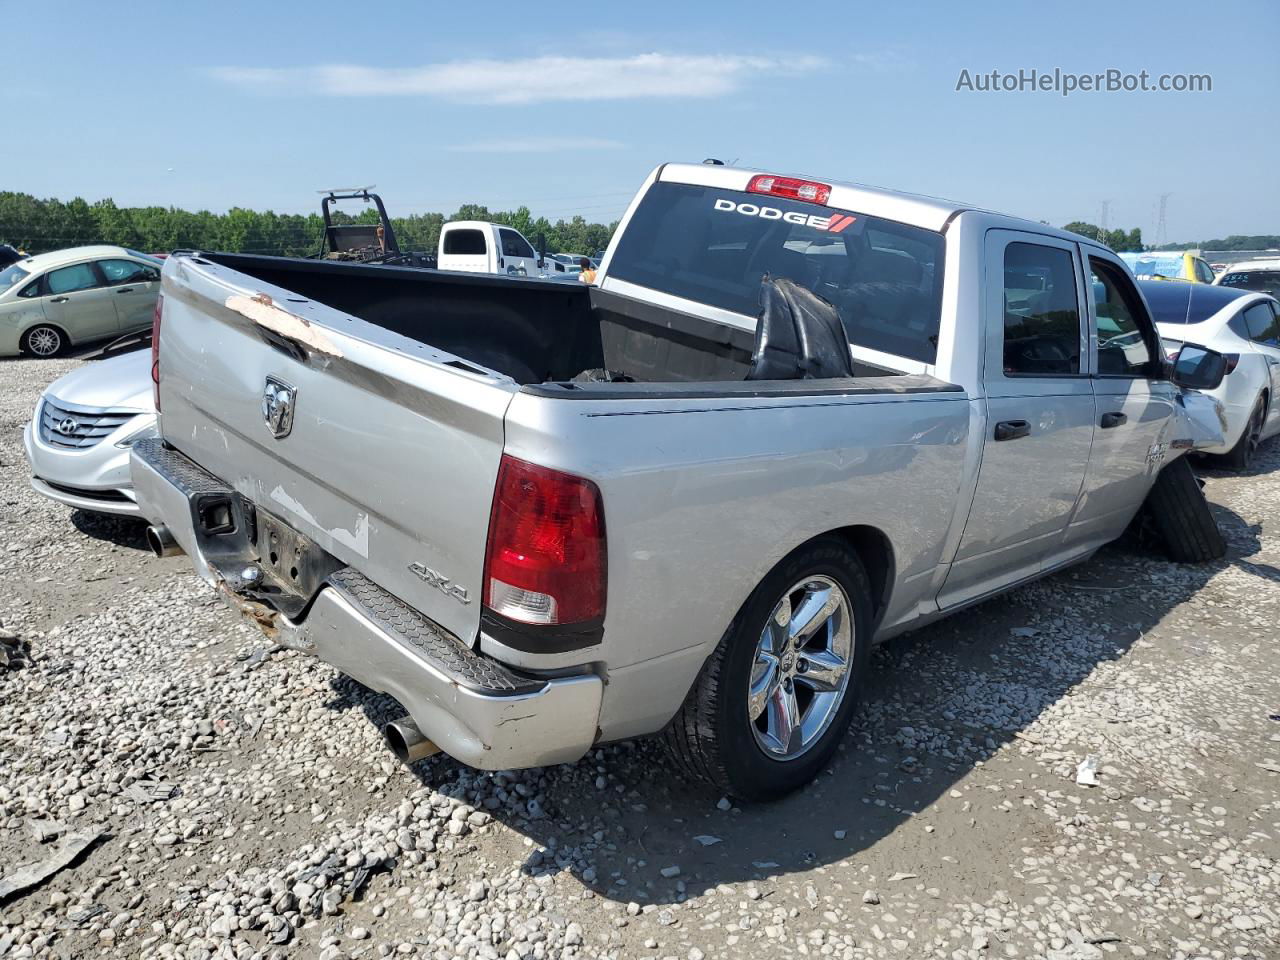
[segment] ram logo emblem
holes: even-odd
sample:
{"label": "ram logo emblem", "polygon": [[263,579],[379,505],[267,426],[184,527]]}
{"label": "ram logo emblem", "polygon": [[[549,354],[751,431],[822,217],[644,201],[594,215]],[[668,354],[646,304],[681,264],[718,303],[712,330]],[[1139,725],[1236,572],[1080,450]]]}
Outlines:
{"label": "ram logo emblem", "polygon": [[265,383],[262,402],[262,414],[267,427],[275,438],[279,439],[289,435],[293,424],[296,400],[296,389],[275,377],[268,376]]}

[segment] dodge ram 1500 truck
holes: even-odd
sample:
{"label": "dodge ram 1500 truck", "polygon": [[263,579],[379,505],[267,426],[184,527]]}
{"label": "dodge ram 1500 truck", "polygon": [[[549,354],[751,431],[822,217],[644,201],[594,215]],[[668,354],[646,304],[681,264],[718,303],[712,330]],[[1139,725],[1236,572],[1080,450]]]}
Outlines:
{"label": "dodge ram 1500 truck", "polygon": [[163,437],[134,446],[131,471],[156,552],[186,551],[200,573],[273,637],[314,653],[407,709],[387,737],[407,760],[439,749],[472,766],[497,769],[575,761],[595,744],[662,732],[676,761],[742,799],[779,795],[816,775],[846,732],[872,644],[1092,555],[1153,501],[1172,556],[1193,561],[1220,555],[1224,546],[1182,452],[1220,436],[1215,419],[1191,415],[1224,368],[1221,356],[1190,346],[1170,366],[1131,273],[1109,248],[1043,225],[933,199],[718,166],[666,164],[653,171],[628,209],[593,286],[208,252],[173,256],[165,263],[152,370]]}

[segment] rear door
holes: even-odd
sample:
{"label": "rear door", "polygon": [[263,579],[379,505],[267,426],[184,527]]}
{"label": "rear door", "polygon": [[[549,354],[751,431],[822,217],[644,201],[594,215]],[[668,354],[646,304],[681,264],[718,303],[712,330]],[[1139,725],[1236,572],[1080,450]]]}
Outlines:
{"label": "rear door", "polygon": [[1084,481],[1093,436],[1094,402],[1087,367],[1086,313],[1082,305],[1081,265],[1075,244],[1036,234],[992,229],[986,239],[983,309],[986,349],[983,381],[986,400],[987,431],[976,490],[961,542],[938,601],[945,607],[968,601],[1039,572],[1051,552],[1058,551]]}
{"label": "rear door", "polygon": [[[473,640],[479,625],[483,563],[491,503],[504,442],[503,417],[517,385],[455,357],[218,264],[183,256],[166,261],[160,355],[162,434],[168,442],[255,503],[464,640]],[[291,428],[283,431],[267,409],[286,403],[292,414]]]}
{"label": "rear door", "polygon": [[1081,247],[1090,279],[1089,313],[1096,339],[1091,347],[1094,357],[1094,388],[1098,416],[1093,451],[1080,508],[1072,524],[1071,539],[1090,549],[1117,537],[1139,509],[1168,453],[1168,432],[1172,425],[1177,388],[1164,378],[1163,355],[1155,327],[1138,290],[1117,257],[1095,247]]}
{"label": "rear door", "polygon": [[66,331],[72,342],[84,342],[115,336],[119,328],[112,290],[108,288],[102,275],[91,261],[52,270],[46,273],[42,306],[46,320]]}
{"label": "rear door", "polygon": [[1277,304],[1273,301],[1262,301],[1246,308],[1242,314],[1248,332],[1252,350],[1263,358],[1269,385],[1269,401],[1263,433],[1265,437],[1280,430],[1280,319],[1277,315]]}
{"label": "rear door", "polygon": [[113,294],[113,300],[121,335],[150,328],[156,298],[159,291],[159,269],[128,258],[112,258],[99,261],[98,266]]}

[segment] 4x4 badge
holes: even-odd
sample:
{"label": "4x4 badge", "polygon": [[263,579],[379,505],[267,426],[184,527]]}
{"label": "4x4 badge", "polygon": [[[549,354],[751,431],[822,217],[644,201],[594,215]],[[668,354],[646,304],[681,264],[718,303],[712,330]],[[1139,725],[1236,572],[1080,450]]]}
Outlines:
{"label": "4x4 badge", "polygon": [[447,577],[419,562],[413,562],[408,565],[409,570],[429,585],[439,590],[453,599],[465,605],[471,602],[466,588],[454,583]]}

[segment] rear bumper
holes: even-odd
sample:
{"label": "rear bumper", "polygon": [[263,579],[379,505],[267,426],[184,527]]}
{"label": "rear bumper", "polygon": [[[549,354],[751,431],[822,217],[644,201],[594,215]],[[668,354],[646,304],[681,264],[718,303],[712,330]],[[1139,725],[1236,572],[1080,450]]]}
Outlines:
{"label": "rear bumper", "polygon": [[0,357],[15,357],[20,355],[20,333],[16,324],[5,322],[5,318],[0,318]]}
{"label": "rear bumper", "polygon": [[305,611],[292,620],[238,587],[236,577],[224,571],[251,560],[252,546],[245,532],[208,535],[198,528],[200,498],[232,494],[224,484],[175,451],[163,448],[157,440],[136,444],[130,461],[134,485],[143,513],[168,527],[201,575],[220,590],[230,603],[280,642],[313,653],[366,686],[397,698],[425,736],[456,760],[481,769],[506,769],[570,762],[583,756],[596,740],[603,683],[593,672],[550,678],[519,673],[479,653],[349,567],[329,575]]}

